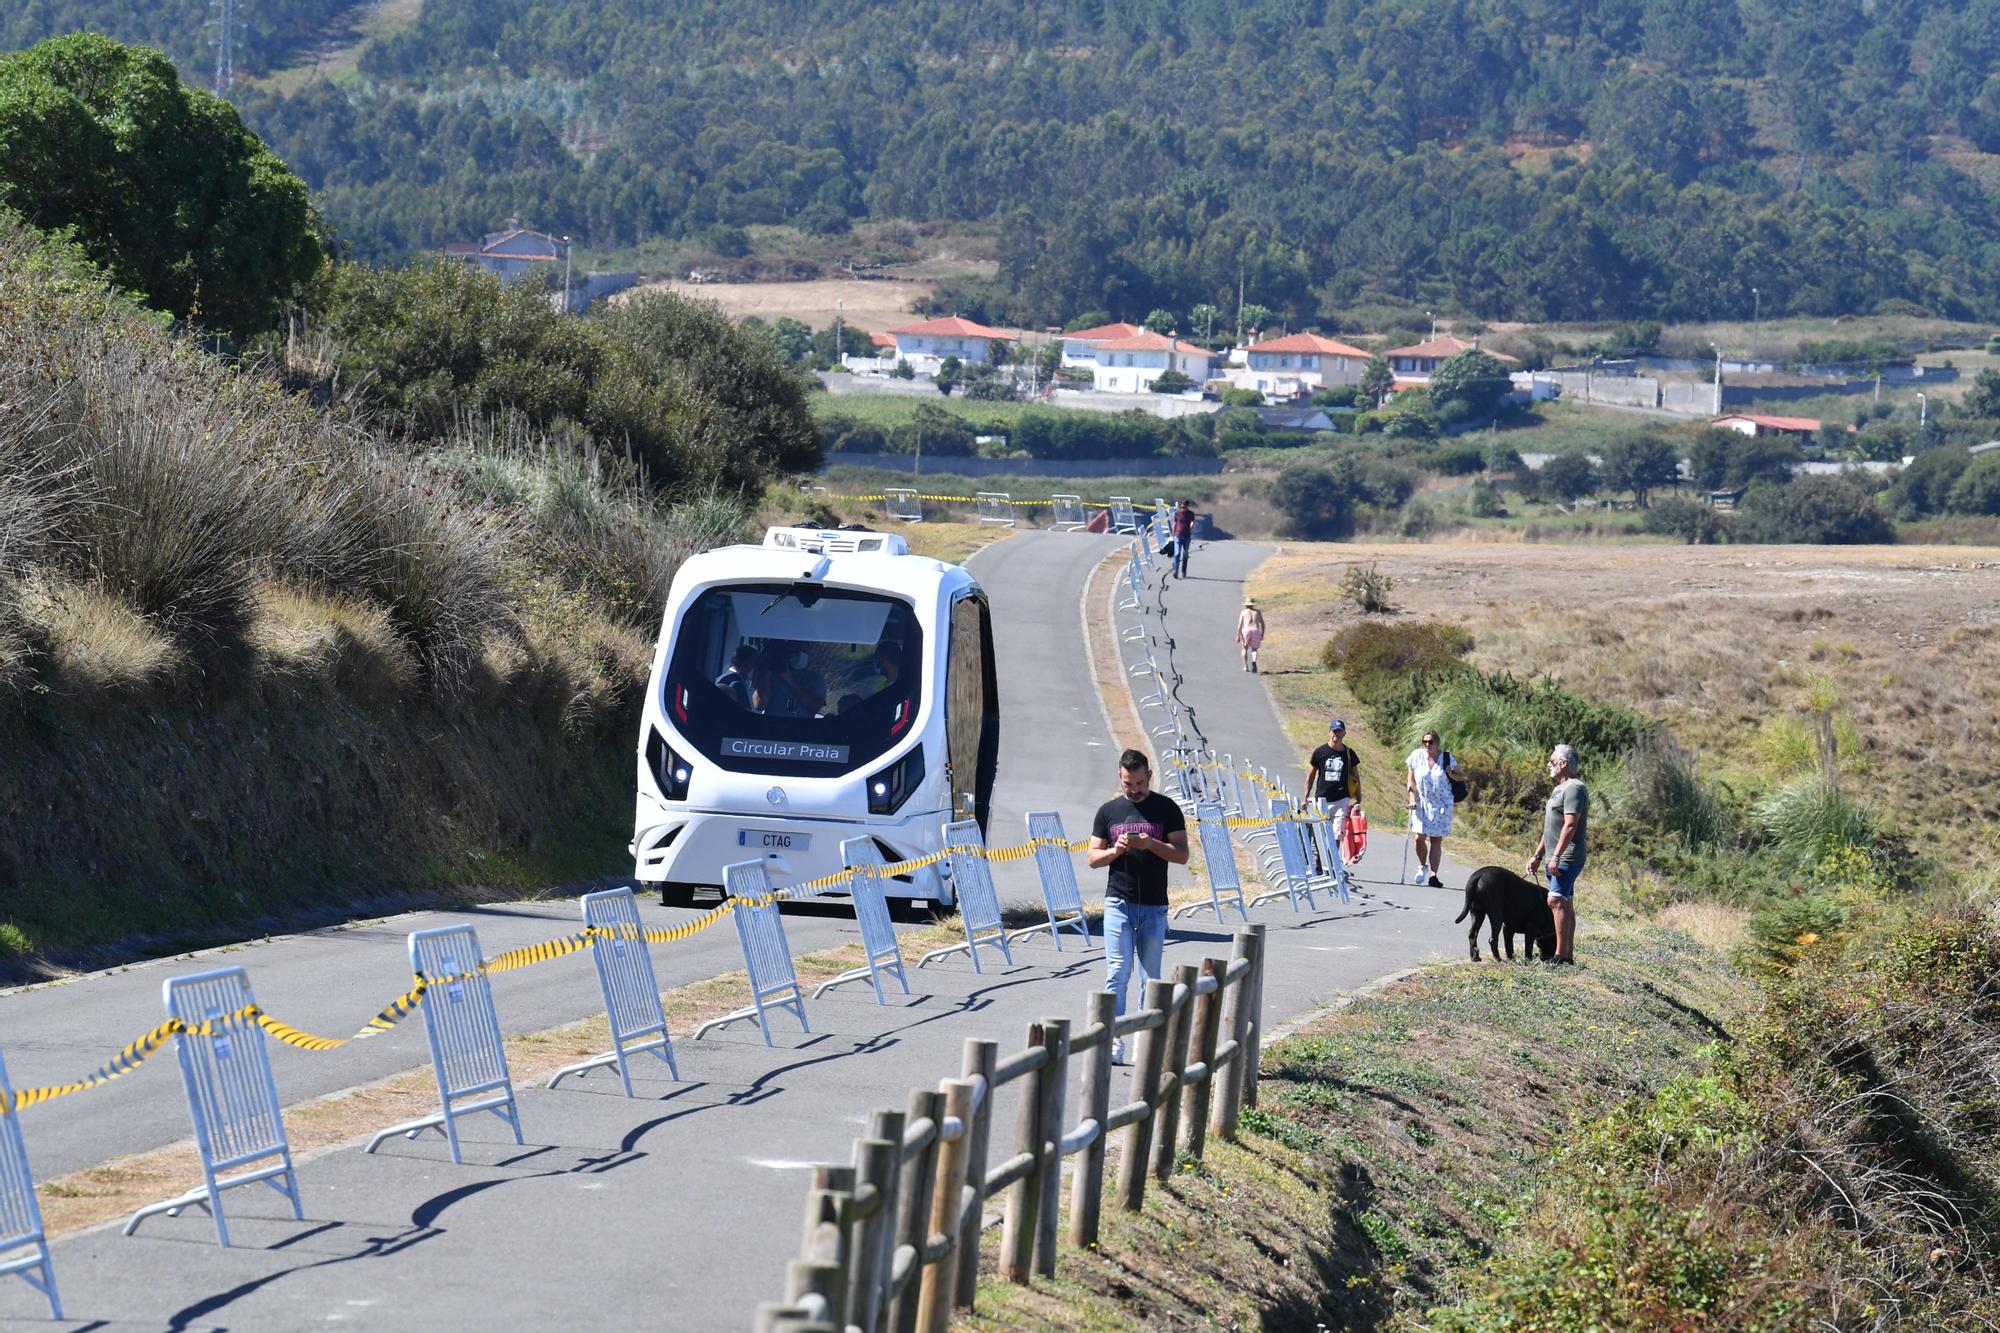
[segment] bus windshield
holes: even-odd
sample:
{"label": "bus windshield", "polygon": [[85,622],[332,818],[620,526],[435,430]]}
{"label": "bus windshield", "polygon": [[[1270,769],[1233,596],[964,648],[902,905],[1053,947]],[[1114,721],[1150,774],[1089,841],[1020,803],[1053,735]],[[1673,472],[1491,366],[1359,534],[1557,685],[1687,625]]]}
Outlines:
{"label": "bus windshield", "polygon": [[725,768],[742,772],[822,776],[845,772],[877,758],[909,733],[920,698],[924,657],[917,619],[909,602],[887,595],[802,584],[732,584],[710,589],[688,606],[680,621],[662,703],[678,728],[701,753]]}

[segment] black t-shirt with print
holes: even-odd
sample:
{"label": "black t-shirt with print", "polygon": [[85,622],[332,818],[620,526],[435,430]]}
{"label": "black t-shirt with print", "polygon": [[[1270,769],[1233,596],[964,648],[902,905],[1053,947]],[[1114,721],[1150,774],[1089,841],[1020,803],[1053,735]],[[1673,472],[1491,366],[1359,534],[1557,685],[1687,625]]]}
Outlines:
{"label": "black t-shirt with print", "polygon": [[1351,749],[1344,746],[1338,749],[1329,744],[1322,744],[1313,751],[1309,762],[1319,775],[1316,796],[1333,802],[1354,795],[1358,790],[1358,756]]}
{"label": "black t-shirt with print", "polygon": [[[1172,833],[1186,831],[1186,819],[1180,807],[1161,793],[1151,792],[1136,803],[1122,794],[1101,806],[1094,819],[1092,836],[1114,845],[1122,832],[1141,834],[1166,843]],[[1106,898],[1115,898],[1145,906],[1167,906],[1168,863],[1152,851],[1136,850],[1125,854],[1109,864]]]}

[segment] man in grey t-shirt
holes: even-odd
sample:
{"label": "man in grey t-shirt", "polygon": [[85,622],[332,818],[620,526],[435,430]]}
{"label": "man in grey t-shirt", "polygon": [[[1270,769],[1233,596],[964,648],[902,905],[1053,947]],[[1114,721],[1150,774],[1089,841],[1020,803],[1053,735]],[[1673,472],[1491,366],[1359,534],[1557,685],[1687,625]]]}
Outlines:
{"label": "man in grey t-shirt", "polygon": [[1549,887],[1548,900],[1556,927],[1556,964],[1573,964],[1573,943],[1575,927],[1574,893],[1576,881],[1586,861],[1590,797],[1580,777],[1577,752],[1568,744],[1554,746],[1548,762],[1554,786],[1546,806],[1543,833],[1526,867],[1530,876],[1545,864]]}

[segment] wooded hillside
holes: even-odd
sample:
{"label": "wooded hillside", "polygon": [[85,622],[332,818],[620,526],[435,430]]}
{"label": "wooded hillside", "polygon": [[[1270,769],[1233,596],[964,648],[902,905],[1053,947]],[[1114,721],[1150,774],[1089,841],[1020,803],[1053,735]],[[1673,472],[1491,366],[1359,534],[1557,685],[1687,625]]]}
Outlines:
{"label": "wooded hillside", "polygon": [[[824,0],[624,0],[426,0],[415,23],[362,51],[359,81],[237,97],[247,119],[315,189],[334,228],[358,258],[389,258],[475,235],[513,214],[602,248],[770,222],[836,236],[858,218],[950,219],[998,225],[1002,268],[994,285],[946,293],[964,314],[1036,324],[1099,308],[1125,318],[1212,301],[1233,312],[1238,287],[1295,324],[1387,300],[1498,318],[1710,318],[1915,308],[1956,317],[2000,317],[2000,0],[1086,0],[920,0],[860,8]],[[93,22],[153,37],[152,6],[93,5]],[[17,42],[56,30],[67,10],[49,3],[0,30]],[[242,61],[287,59],[275,34]]]}

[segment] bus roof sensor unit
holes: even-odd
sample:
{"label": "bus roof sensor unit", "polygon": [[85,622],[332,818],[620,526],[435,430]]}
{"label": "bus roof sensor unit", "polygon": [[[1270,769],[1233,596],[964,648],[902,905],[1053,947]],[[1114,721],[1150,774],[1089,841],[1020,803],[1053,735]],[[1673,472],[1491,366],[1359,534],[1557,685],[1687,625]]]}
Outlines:
{"label": "bus roof sensor unit", "polygon": [[908,555],[908,543],[902,536],[861,530],[834,530],[794,527],[773,527],[767,530],[763,544],[767,548],[798,551],[818,555],[863,554]]}

